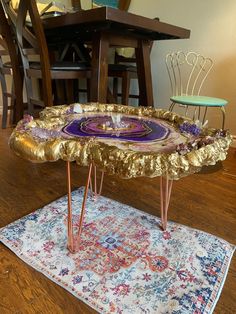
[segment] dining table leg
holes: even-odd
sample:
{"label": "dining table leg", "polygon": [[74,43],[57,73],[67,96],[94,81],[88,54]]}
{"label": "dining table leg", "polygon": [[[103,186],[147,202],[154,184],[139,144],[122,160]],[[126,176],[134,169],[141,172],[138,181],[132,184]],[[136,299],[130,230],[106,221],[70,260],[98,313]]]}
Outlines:
{"label": "dining table leg", "polygon": [[68,250],[72,253],[73,253],[77,252],[79,247],[81,236],[82,231],[85,212],[85,207],[87,199],[90,181],[91,180],[92,166],[93,166],[92,162],[90,163],[89,168],[86,185],[85,188],[83,198],[78,226],[77,234],[75,235],[74,231],[73,222],[72,198],[71,195],[71,178],[70,161],[67,161],[67,176],[68,198],[68,205],[67,226],[67,244]]}
{"label": "dining table leg", "polygon": [[138,77],[139,93],[139,105],[142,106],[154,106],[153,95],[152,79],[151,68],[150,54],[151,48],[151,42],[148,40],[144,40],[141,39],[138,41],[138,45],[135,51],[136,56],[137,70]]}
{"label": "dining table leg", "polygon": [[91,68],[92,66],[91,72],[92,70],[91,77],[91,85],[90,100],[95,102],[106,103],[107,101],[108,74],[108,62],[109,40],[109,35],[103,32],[102,34],[98,32],[94,34],[92,42],[92,51],[93,51],[92,55]]}

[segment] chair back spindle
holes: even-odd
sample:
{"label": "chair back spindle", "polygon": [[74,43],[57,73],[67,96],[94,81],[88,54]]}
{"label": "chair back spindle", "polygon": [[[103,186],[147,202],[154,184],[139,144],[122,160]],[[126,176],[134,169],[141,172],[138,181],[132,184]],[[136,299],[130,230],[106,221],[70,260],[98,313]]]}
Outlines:
{"label": "chair back spindle", "polygon": [[[0,3],[0,76],[2,91],[3,104],[2,123],[2,127],[5,128],[7,124],[7,117],[9,109],[12,116],[10,120],[12,124],[15,124],[22,118],[24,109],[23,98],[22,92],[23,86],[22,73],[20,65],[20,60],[15,36],[10,25],[1,2]],[[8,91],[8,87],[6,81],[6,75],[11,76],[11,89],[12,90]],[[10,98],[10,106],[8,103]],[[8,60],[5,60],[7,56]]]}

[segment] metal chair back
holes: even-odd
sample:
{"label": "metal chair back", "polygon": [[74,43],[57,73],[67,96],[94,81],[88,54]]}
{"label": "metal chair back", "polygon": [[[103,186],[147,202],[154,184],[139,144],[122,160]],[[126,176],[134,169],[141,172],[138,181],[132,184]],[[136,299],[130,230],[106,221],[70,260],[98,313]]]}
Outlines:
{"label": "metal chair back", "polygon": [[[205,124],[207,109],[210,107],[219,107],[222,113],[222,128],[224,128],[225,120],[225,106],[228,102],[224,99],[206,96],[201,96],[200,93],[205,82],[213,66],[213,62],[211,58],[202,55],[192,51],[185,54],[182,50],[177,52],[173,52],[166,55],[166,65],[171,87],[172,95],[170,98],[172,102],[169,109],[171,112],[176,104],[185,108],[185,114],[187,117],[189,107],[193,107],[192,119],[196,119]],[[204,109],[203,114],[201,111]]]}
{"label": "metal chair back", "polygon": [[213,66],[213,62],[211,58],[205,57],[203,55],[193,52],[183,53],[185,52],[180,51],[167,54],[166,59],[166,65],[170,81],[172,91],[172,95],[199,95],[203,85]]}

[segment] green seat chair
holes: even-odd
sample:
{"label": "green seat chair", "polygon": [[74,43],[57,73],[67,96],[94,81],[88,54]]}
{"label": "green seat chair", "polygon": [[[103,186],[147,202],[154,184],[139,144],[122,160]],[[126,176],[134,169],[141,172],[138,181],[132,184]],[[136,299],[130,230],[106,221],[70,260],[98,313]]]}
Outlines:
{"label": "green seat chair", "polygon": [[170,81],[172,92],[172,96],[170,97],[171,103],[169,110],[172,112],[176,104],[185,107],[185,115],[187,116],[189,111],[189,107],[193,107],[192,114],[193,114],[192,118],[195,120],[200,120],[204,124],[205,122],[208,108],[219,108],[222,113],[222,129],[224,129],[225,123],[225,107],[227,103],[227,100],[219,98],[200,95],[201,89],[213,66],[213,60],[200,54],[193,52],[183,53],[185,52],[180,51],[167,54],[166,59],[166,65]]}

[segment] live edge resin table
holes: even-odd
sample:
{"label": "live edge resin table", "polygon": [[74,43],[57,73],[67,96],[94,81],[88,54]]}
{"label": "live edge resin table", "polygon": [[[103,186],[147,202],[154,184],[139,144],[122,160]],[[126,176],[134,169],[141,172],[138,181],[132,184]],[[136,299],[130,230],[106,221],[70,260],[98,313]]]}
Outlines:
{"label": "live edge resin table", "polygon": [[[116,175],[125,179],[144,176],[149,177],[160,177],[161,226],[165,230],[167,226],[167,216],[173,181],[201,170],[202,166],[213,165],[218,161],[225,159],[231,140],[231,136],[227,131],[205,128],[198,122],[194,122],[187,118],[165,110],[148,107],[134,107],[106,104],[91,103],[89,104],[74,104],[70,106],[64,106],[48,107],[41,112],[39,119],[34,120],[31,116],[27,115],[18,123],[11,136],[9,142],[11,148],[17,155],[33,162],[41,162],[63,160],[67,162],[68,200],[68,248],[72,253],[78,249],[82,228],[86,202],[89,186],[95,198],[101,194],[104,173]],[[72,221],[71,190],[70,164],[74,160],[79,166],[89,166],[87,181],[85,188],[81,212],[78,227],[75,233]],[[100,186],[97,185],[97,168],[101,170]]]}

